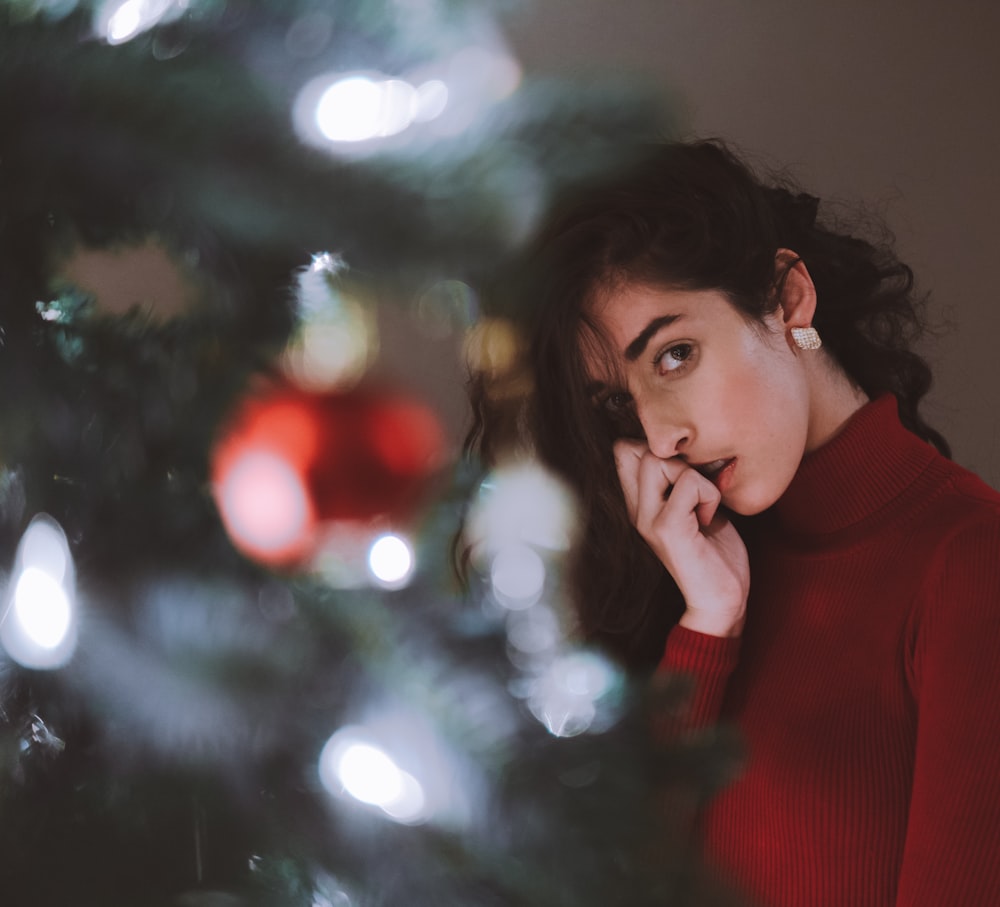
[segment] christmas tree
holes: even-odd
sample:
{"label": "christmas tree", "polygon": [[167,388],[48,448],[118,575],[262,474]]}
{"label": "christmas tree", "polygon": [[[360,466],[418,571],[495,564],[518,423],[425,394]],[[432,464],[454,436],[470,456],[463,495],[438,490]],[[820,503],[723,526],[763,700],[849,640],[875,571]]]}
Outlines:
{"label": "christmas tree", "polygon": [[[476,288],[518,249],[560,188],[614,163],[622,145],[663,131],[656,99],[628,85],[592,88],[527,82],[504,46],[494,6],[450,0],[106,0],[9,0],[0,7],[0,529],[0,816],[0,890],[5,905],[598,905],[689,905],[697,865],[689,819],[733,769],[733,750],[718,731],[661,741],[649,714],[680,706],[683,682],[650,690],[573,640],[559,569],[574,532],[573,500],[529,456],[513,454],[494,470],[458,461],[438,415],[412,388],[377,380],[378,309],[397,305],[435,334],[464,339],[471,367],[494,374],[503,393],[516,393],[514,312],[491,309]],[[144,279],[119,308],[80,276],[91,261],[129,261]],[[469,589],[454,582],[450,540],[461,524],[473,557]]]}

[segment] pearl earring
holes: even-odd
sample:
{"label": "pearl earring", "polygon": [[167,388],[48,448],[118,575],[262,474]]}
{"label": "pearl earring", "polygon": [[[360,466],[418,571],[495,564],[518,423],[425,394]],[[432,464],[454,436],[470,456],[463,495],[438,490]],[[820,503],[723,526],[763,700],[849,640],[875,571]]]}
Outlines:
{"label": "pearl earring", "polygon": [[803,350],[818,350],[822,345],[822,341],[819,334],[816,329],[811,327],[795,327],[791,328],[791,332],[793,340],[798,347]]}

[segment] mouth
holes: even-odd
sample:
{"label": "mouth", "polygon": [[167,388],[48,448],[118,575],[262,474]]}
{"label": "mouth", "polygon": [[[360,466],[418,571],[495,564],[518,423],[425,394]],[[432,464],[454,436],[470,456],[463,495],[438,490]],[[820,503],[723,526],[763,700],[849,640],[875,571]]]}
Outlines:
{"label": "mouth", "polygon": [[690,464],[694,469],[711,481],[713,481],[730,465],[735,462],[735,458],[723,458],[701,464]]}

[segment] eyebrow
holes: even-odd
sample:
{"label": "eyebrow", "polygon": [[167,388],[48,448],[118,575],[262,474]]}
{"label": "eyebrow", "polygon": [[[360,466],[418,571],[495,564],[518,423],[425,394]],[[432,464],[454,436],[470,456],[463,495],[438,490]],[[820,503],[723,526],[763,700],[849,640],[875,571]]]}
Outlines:
{"label": "eyebrow", "polygon": [[682,316],[673,314],[660,316],[651,320],[646,326],[626,348],[624,352],[625,359],[631,362],[637,360],[643,352],[651,339],[662,328],[671,324]]}

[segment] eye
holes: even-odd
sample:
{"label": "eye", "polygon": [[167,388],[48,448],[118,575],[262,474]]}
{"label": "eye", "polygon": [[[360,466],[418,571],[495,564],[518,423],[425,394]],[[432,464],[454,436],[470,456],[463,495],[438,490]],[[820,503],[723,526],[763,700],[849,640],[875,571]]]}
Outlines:
{"label": "eye", "polygon": [[608,394],[599,401],[600,410],[603,414],[610,439],[625,438],[644,439],[644,434],[635,410],[634,399],[630,393],[622,391],[616,391]]}
{"label": "eye", "polygon": [[615,413],[624,411],[630,408],[632,403],[632,395],[626,392],[612,392],[603,399],[603,406],[608,410]]}
{"label": "eye", "polygon": [[695,349],[692,343],[678,343],[659,352],[653,360],[653,365],[660,374],[676,373],[683,370],[692,364],[695,353]]}

